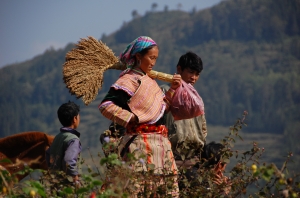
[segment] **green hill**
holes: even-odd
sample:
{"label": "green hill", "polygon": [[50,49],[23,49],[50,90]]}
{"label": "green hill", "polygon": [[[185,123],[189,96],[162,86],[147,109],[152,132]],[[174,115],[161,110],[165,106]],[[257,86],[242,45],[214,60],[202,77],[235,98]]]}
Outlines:
{"label": "green hill", "polygon": [[[254,132],[280,134],[285,137],[282,143],[286,143],[290,149],[299,154],[300,149],[295,139],[300,127],[300,2],[296,0],[226,0],[211,8],[199,11],[186,12],[174,11],[148,12],[143,16],[135,18],[110,35],[103,35],[101,39],[118,55],[130,41],[141,35],[147,35],[151,37],[159,44],[160,52],[155,70],[170,73],[174,73],[179,56],[189,50],[193,51],[202,57],[204,64],[204,69],[196,86],[205,103],[207,121],[211,125],[230,126],[246,109],[249,113],[247,122],[249,126],[243,130],[249,133]],[[62,80],[62,67],[66,54],[74,45],[70,44],[61,50],[49,50],[31,60],[19,64],[9,65],[0,70],[0,138],[24,131],[42,131],[52,134],[57,134],[60,125],[56,117],[56,112],[59,105],[69,100],[75,101],[81,105],[81,115],[82,121],[79,129],[83,134],[83,144],[92,147],[99,147],[98,137],[108,126],[109,122],[99,113],[97,106],[112,83],[117,79],[119,71],[110,70],[105,73],[103,89],[99,91],[97,99],[87,106],[69,94]]]}

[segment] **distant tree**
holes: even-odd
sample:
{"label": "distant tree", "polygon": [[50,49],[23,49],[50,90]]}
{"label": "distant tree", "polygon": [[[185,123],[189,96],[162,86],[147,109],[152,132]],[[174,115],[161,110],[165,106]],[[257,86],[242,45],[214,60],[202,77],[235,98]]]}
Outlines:
{"label": "distant tree", "polygon": [[151,7],[152,12],[155,12],[157,7],[158,7],[158,4],[157,3],[153,3]]}
{"label": "distant tree", "polygon": [[182,4],[180,3],[177,4],[177,9],[180,10],[181,10],[182,6]]}
{"label": "distant tree", "polygon": [[122,27],[125,27],[128,23],[125,21],[123,21]]}
{"label": "distant tree", "polygon": [[103,33],[100,40],[102,40],[106,39],[107,35],[104,33]]}
{"label": "distant tree", "polygon": [[51,51],[49,52],[54,51],[55,51],[55,49],[52,45],[46,49],[45,52]]}
{"label": "distant tree", "polygon": [[134,19],[138,17],[139,15],[137,11],[138,10],[133,10],[131,14],[133,18]]}
{"label": "distant tree", "polygon": [[168,6],[166,4],[164,7],[164,12],[168,12]]}
{"label": "distant tree", "polygon": [[190,14],[193,15],[195,14],[197,10],[196,11],[196,6],[194,6],[191,11]]}

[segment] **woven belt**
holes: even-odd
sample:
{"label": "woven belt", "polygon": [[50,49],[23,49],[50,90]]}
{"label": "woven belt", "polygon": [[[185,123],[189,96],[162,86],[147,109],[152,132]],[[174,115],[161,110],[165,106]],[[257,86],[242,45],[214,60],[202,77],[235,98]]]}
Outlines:
{"label": "woven belt", "polygon": [[164,125],[145,124],[140,124],[138,125],[132,126],[128,126],[126,132],[126,134],[130,135],[147,134],[161,134],[165,137],[169,136],[168,135],[168,130],[166,126]]}

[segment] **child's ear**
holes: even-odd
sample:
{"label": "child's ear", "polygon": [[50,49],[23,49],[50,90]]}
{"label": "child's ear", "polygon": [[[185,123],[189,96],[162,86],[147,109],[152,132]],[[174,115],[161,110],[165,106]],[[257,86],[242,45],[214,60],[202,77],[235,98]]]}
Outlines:
{"label": "child's ear", "polygon": [[77,119],[77,116],[74,116],[73,119],[73,123],[76,123]]}

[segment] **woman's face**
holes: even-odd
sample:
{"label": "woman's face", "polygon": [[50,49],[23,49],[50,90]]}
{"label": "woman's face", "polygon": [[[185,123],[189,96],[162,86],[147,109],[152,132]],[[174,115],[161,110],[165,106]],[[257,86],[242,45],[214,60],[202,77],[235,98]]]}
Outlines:
{"label": "woman's face", "polygon": [[136,55],[137,60],[141,63],[139,67],[143,72],[148,73],[151,71],[155,64],[158,57],[159,51],[158,47],[156,46],[155,46],[149,50],[148,51],[144,56],[138,53]]}

